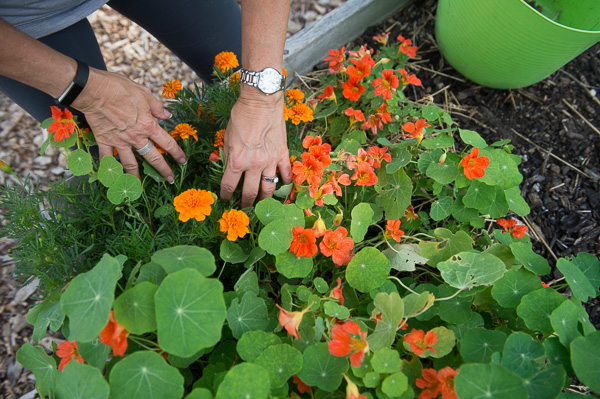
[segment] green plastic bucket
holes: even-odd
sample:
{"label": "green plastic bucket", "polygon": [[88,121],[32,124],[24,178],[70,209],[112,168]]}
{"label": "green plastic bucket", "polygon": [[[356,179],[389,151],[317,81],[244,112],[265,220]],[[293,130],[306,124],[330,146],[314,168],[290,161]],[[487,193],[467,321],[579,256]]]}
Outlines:
{"label": "green plastic bucket", "polygon": [[534,1],[514,0],[439,0],[437,5],[436,26],[436,39],[442,55],[459,73],[476,83],[488,87],[502,89],[515,89],[531,85],[546,78],[600,40],[600,0],[538,0]]}

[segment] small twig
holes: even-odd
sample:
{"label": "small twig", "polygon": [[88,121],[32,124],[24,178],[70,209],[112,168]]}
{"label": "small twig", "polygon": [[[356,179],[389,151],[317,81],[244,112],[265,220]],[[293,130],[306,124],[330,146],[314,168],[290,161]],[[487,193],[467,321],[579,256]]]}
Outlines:
{"label": "small twig", "polygon": [[570,104],[563,98],[562,101],[574,112],[590,127],[599,135],[600,135],[600,130],[597,128],[590,122],[580,113]]}
{"label": "small twig", "polygon": [[523,219],[526,224],[527,224],[528,228],[534,232],[539,239],[549,252],[556,262],[558,260],[557,256],[554,253],[551,248],[546,241],[544,236],[543,235],[539,230],[535,224],[534,224],[530,221],[528,216],[524,216]]}
{"label": "small twig", "polygon": [[462,82],[467,82],[463,79],[461,79],[454,76],[450,75],[428,68],[418,65],[414,64],[412,66],[418,69],[421,69],[430,72],[434,73],[434,77],[436,73],[438,75],[439,75],[452,79]]}
{"label": "small twig", "polygon": [[584,88],[586,93],[599,105],[600,105],[600,101],[597,97],[593,95],[590,89],[592,88],[591,86],[586,84],[582,82],[576,78],[571,74],[567,72],[563,69],[558,70],[567,75],[583,88]]}

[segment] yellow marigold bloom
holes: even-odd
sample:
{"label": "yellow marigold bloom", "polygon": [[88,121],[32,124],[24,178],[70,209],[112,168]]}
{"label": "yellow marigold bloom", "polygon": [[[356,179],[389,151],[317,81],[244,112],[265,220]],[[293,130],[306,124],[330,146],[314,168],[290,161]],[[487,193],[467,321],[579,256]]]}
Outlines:
{"label": "yellow marigold bloom", "polygon": [[216,55],[215,58],[214,66],[219,69],[223,73],[228,71],[239,66],[239,63],[236,56],[233,52],[224,51]]}
{"label": "yellow marigold bloom", "polygon": [[181,123],[177,125],[176,125],[172,132],[170,134],[173,138],[178,139],[178,138],[182,139],[186,139],[190,137],[191,136],[192,137],[197,141],[198,141],[197,132],[190,124],[186,123]]}
{"label": "yellow marigold bloom", "polygon": [[215,200],[212,193],[205,190],[189,189],[174,198],[173,204],[177,212],[179,212],[179,220],[185,222],[194,217],[198,221],[202,221],[210,214],[212,209],[211,206]]}
{"label": "yellow marigold bloom", "polygon": [[235,241],[238,237],[241,238],[245,236],[249,231],[248,227],[249,223],[249,217],[242,211],[232,209],[224,212],[221,219],[219,219],[220,227],[220,232],[227,232],[227,239],[231,241]]}
{"label": "yellow marigold bloom", "polygon": [[299,103],[294,105],[290,108],[284,107],[284,117],[286,121],[290,119],[293,124],[297,125],[301,122],[308,122],[313,120],[313,110],[305,104]]}
{"label": "yellow marigold bloom", "polygon": [[171,81],[166,83],[167,84],[163,84],[163,90],[162,95],[166,98],[174,98],[175,96],[182,87],[182,85],[180,81],[176,79],[172,79]]}
{"label": "yellow marigold bloom", "polygon": [[286,91],[285,95],[288,102],[289,103],[297,103],[301,102],[305,95],[301,90],[297,89],[291,89],[287,91]]}
{"label": "yellow marigold bloom", "polygon": [[224,137],[226,129],[219,129],[215,134],[214,142],[214,146],[217,147],[223,148],[224,144]]}

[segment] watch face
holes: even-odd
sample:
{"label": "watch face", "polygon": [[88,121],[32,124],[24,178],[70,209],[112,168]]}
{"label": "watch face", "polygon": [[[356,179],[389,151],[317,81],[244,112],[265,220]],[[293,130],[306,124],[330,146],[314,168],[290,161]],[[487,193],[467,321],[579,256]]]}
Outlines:
{"label": "watch face", "polygon": [[258,84],[258,88],[265,93],[270,94],[274,93],[281,89],[282,77],[280,73],[276,70],[272,68],[267,68],[260,72],[260,78]]}

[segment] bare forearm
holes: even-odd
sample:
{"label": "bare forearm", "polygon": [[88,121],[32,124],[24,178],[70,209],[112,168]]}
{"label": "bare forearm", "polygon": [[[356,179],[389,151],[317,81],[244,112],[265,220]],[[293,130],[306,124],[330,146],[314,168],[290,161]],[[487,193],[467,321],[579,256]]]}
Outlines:
{"label": "bare forearm", "polygon": [[76,70],[76,61],[54,50],[17,29],[0,18],[0,74],[38,89],[55,98],[59,97],[72,80]]}

